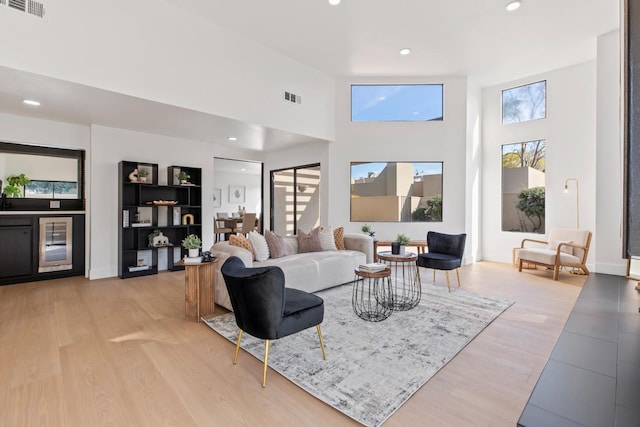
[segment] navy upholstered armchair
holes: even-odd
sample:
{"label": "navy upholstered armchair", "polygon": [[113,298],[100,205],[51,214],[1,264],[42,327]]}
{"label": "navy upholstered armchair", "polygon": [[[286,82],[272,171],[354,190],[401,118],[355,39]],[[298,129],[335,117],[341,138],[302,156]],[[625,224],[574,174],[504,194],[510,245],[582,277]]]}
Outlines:
{"label": "navy upholstered armchair", "polygon": [[458,282],[458,286],[460,286],[459,268],[461,264],[464,252],[466,239],[466,234],[451,235],[437,232],[429,231],[427,234],[427,244],[428,252],[423,254],[418,254],[417,266],[434,269],[433,278],[434,283],[436,270],[444,270],[446,276],[447,286],[450,292],[450,283],[448,273],[449,270],[455,270],[457,275]]}
{"label": "navy upholstered armchair", "polygon": [[278,339],[298,332],[311,327],[316,326],[323,357],[326,361],[326,357],[320,325],[323,320],[324,312],[324,303],[322,298],[310,293],[285,287],[285,280],[283,271],[278,266],[272,266],[253,268],[247,268],[240,258],[234,256],[227,259],[221,269],[231,301],[237,325],[239,329],[233,363],[236,365],[243,331],[265,341],[265,348],[262,386],[266,387],[266,378],[270,340]]}

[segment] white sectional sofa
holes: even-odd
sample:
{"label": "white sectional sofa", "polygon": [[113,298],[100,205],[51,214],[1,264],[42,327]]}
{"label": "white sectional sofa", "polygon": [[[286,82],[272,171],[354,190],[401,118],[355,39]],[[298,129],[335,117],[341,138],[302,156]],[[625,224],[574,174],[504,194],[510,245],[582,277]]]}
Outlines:
{"label": "white sectional sofa", "polygon": [[243,248],[230,245],[227,241],[215,243],[210,250],[217,259],[215,266],[215,303],[228,309],[232,310],[225,282],[220,270],[227,258],[231,256],[237,256],[242,259],[247,267],[278,266],[283,270],[287,287],[313,292],[350,282],[354,280],[354,269],[361,264],[373,262],[373,239],[365,234],[345,233],[344,238],[345,250],[298,253],[298,242],[295,236],[284,237],[288,255],[274,259],[270,258],[262,262],[254,261],[249,251]]}

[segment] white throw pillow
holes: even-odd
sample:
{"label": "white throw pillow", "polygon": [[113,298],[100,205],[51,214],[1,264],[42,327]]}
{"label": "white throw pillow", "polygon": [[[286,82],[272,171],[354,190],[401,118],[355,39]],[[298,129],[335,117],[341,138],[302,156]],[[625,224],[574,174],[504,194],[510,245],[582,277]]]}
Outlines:
{"label": "white throw pillow", "polygon": [[335,240],[332,225],[327,227],[321,227],[319,236],[320,240],[321,247],[323,251],[336,251],[338,250],[335,244]]}
{"label": "white throw pillow", "polygon": [[265,237],[259,233],[255,231],[251,231],[248,235],[248,237],[254,250],[255,258],[256,261],[266,261],[270,257],[269,248]]}
{"label": "white throw pillow", "polygon": [[[571,244],[574,242],[571,240],[560,240],[556,241],[550,241],[548,245],[549,250],[557,251],[558,246],[562,243],[566,243]],[[573,248],[570,246],[563,245],[562,247],[561,245],[561,252],[573,255]]]}

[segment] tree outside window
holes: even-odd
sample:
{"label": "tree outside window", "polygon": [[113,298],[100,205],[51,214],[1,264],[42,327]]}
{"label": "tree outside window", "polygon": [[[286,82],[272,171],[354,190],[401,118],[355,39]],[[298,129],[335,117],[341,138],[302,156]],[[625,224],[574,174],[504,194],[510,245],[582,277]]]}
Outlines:
{"label": "tree outside window", "polygon": [[503,125],[534,120],[542,119],[546,117],[546,80],[505,90],[502,93],[502,121]]}
{"label": "tree outside window", "polygon": [[545,234],[545,140],[540,140],[502,145],[502,231],[527,232]]}

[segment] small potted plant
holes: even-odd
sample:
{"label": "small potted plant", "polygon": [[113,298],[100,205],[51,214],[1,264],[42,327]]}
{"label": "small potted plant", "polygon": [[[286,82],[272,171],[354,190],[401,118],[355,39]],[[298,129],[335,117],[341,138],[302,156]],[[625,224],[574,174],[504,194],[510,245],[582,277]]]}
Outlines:
{"label": "small potted plant", "polygon": [[8,184],[4,188],[4,193],[9,197],[13,198],[22,197],[23,195],[24,186],[32,181],[23,173],[19,175],[11,175],[5,179]]}
{"label": "small potted plant", "polygon": [[185,170],[181,170],[177,176],[178,180],[179,180],[180,184],[188,184],[188,179],[189,181],[190,176]]}
{"label": "small potted plant", "polygon": [[362,225],[361,230],[364,233],[368,233],[371,238],[372,236],[372,239],[375,235],[375,233],[368,224],[364,223],[366,224]]}
{"label": "small potted plant", "polygon": [[181,243],[184,248],[188,250],[188,258],[196,258],[199,254],[199,250],[202,246],[202,241],[198,236],[194,234],[190,234],[184,239],[183,239]]}
{"label": "small potted plant", "polygon": [[404,255],[405,251],[406,245],[408,245],[410,241],[410,238],[404,234],[398,234],[395,242],[392,243],[392,254],[395,254]]}
{"label": "small potted plant", "polygon": [[147,175],[148,177],[150,173],[148,170],[144,169],[139,169],[138,172],[138,174],[140,181],[144,183],[147,182]]}

